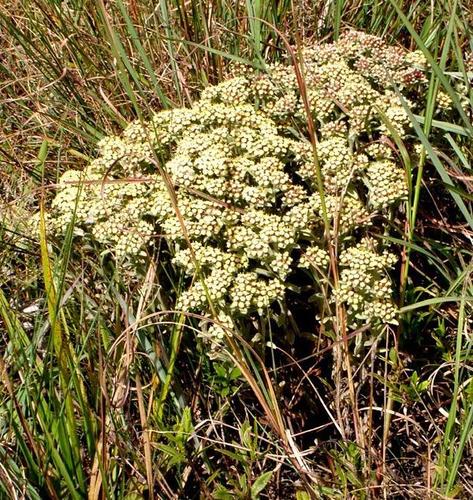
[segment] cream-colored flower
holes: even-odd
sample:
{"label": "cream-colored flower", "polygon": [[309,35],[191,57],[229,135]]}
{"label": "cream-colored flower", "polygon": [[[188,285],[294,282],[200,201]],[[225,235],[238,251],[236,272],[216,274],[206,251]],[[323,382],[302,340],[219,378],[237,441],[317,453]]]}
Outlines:
{"label": "cream-colored flower", "polygon": [[[316,172],[320,167],[328,219],[340,246],[341,284],[336,297],[347,304],[353,319],[393,321],[395,309],[390,301],[391,287],[384,271],[394,260],[366,241],[356,244],[375,215],[386,212],[407,198],[405,178],[390,146],[392,130],[404,137],[410,124],[407,114],[394,89],[393,83],[404,88],[422,81],[422,70],[426,65],[421,53],[408,53],[388,45],[375,36],[348,30],[337,42],[314,45],[303,49],[299,63],[303,64],[307,101],[302,97],[293,65],[281,63],[269,65],[265,75],[251,69],[240,69],[240,75],[204,90],[192,107],[157,112],[147,121],[137,120],[128,125],[121,136],[106,137],[98,143],[98,157],[82,172],[68,170],[61,178],[47,218],[48,228],[57,233],[63,233],[74,217],[77,234],[87,234],[110,250],[122,262],[140,257],[158,233],[166,239],[175,265],[183,271],[188,286],[177,300],[178,308],[208,313],[210,305],[223,314],[244,315],[264,310],[275,301],[282,300],[293,270],[298,266],[326,272],[329,263],[326,251],[322,249],[324,234],[322,206]],[[316,126],[316,144],[308,142],[307,112]],[[218,327],[207,329],[212,338],[222,338]],[[439,106],[447,107],[447,99],[439,92]],[[31,227],[37,228],[38,217],[31,220]]]}

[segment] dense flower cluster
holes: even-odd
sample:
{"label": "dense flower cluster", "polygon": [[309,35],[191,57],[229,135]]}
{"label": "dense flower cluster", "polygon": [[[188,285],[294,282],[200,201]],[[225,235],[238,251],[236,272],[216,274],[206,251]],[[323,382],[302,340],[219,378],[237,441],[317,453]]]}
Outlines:
{"label": "dense flower cluster", "polygon": [[308,269],[313,268],[320,270],[326,270],[328,266],[330,261],[328,253],[323,249],[319,247],[315,246],[309,246],[301,256],[299,263],[299,267]]}
{"label": "dense flower cluster", "polygon": [[374,242],[365,237],[361,242],[352,247],[347,248],[340,256],[340,262],[341,271],[339,288],[335,292],[336,297],[347,304],[352,315],[358,320],[369,321],[375,318],[382,318],[387,323],[395,323],[396,311],[391,299],[391,283],[385,271],[394,265],[397,259],[395,255],[385,251],[381,253],[377,252]]}
{"label": "dense flower cluster", "polygon": [[[174,256],[173,261],[186,274],[189,285],[176,301],[179,308],[206,314],[212,308],[228,326],[240,315],[263,311],[276,301],[283,301],[290,276],[299,266],[328,276],[329,259],[323,240],[322,205],[315,173],[320,165],[327,212],[340,250],[341,282],[335,296],[346,304],[352,320],[392,322],[395,316],[390,284],[384,269],[393,265],[393,256],[378,252],[368,239],[356,244],[357,235],[374,226],[372,221],[403,200],[407,193],[404,175],[390,146],[391,130],[404,137],[408,123],[407,114],[392,87],[394,81],[402,90],[423,82],[426,63],[421,54],[387,46],[381,39],[357,32],[347,32],[338,42],[305,48],[301,58],[309,107],[317,129],[317,154],[303,133],[307,122],[306,109],[293,66],[286,64],[269,65],[266,75],[247,69],[228,81],[206,88],[192,108],[157,112],[149,121],[131,123],[120,137],[105,137],[99,144],[99,156],[83,171],[68,171],[60,178],[58,191],[47,217],[51,228],[60,234],[74,217],[77,235],[88,234],[111,250],[118,262],[137,258],[156,235],[164,236]],[[216,324],[206,332],[221,338],[224,330]]]}

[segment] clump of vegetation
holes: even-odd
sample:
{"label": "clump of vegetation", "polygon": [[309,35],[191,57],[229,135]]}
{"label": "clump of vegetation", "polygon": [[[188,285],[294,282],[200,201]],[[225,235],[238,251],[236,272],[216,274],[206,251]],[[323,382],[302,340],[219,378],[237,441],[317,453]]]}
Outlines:
{"label": "clump of vegetation", "polygon": [[471,195],[472,83],[471,14],[461,2],[436,2],[431,11],[418,3],[347,2],[187,2],[164,0],[155,6],[139,0],[124,2],[39,1],[0,8],[3,96],[0,103],[7,139],[0,149],[0,185],[5,191],[0,230],[5,245],[0,251],[0,458],[0,495],[16,498],[297,498],[426,498],[471,496],[472,396],[469,363],[471,356]]}
{"label": "clump of vegetation", "polygon": [[[382,236],[379,223],[393,215],[396,207],[407,197],[406,175],[396,158],[394,138],[404,137],[409,121],[402,103],[393,90],[395,85],[412,94],[423,91],[425,60],[418,54],[387,47],[379,38],[349,31],[335,43],[318,45],[303,50],[295,66],[283,63],[272,65],[265,75],[252,71],[205,89],[200,99],[191,107],[158,112],[148,121],[138,120],[128,126],[122,136],[106,137],[99,142],[99,156],[83,171],[67,170],[61,177],[48,219],[55,232],[65,232],[71,222],[80,236],[89,235],[108,247],[118,262],[137,259],[156,234],[163,234],[176,263],[188,277],[189,286],[177,299],[176,308],[203,314],[215,313],[226,318],[241,318],[256,311],[263,317],[272,303],[284,301],[285,289],[292,284],[297,266],[308,269],[313,278],[315,291],[329,283],[330,261],[326,248],[328,232],[334,256],[340,254],[341,276],[331,300],[347,304],[350,325],[367,322],[393,323],[396,315],[387,271],[396,261],[394,255],[386,253],[386,244],[365,234]],[[311,138],[305,129],[308,115],[317,135]],[[298,77],[297,69],[304,72],[303,89]]]}

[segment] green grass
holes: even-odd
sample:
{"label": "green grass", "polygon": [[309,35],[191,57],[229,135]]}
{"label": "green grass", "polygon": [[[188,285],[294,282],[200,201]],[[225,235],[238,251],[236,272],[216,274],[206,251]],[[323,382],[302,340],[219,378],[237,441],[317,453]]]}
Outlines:
{"label": "green grass", "polygon": [[[468,459],[472,454],[473,406],[471,331],[473,228],[472,197],[472,72],[465,55],[473,49],[472,18],[466,1],[423,2],[419,1],[288,1],[204,2],[175,0],[111,2],[37,0],[0,5],[1,82],[0,107],[4,139],[0,145],[0,239],[0,432],[0,497],[11,498],[293,498],[392,498],[467,498],[473,494]],[[148,117],[153,110],[190,105],[206,85],[223,80],[231,73],[232,64],[244,62],[258,68],[287,56],[286,39],[294,46],[307,39],[335,38],[349,25],[423,52],[432,67],[427,96],[420,115],[408,114],[423,149],[418,162],[413,162],[400,141],[397,145],[410,180],[405,227],[394,226],[387,238],[397,245],[404,260],[397,277],[401,316],[400,327],[378,338],[369,358],[361,360],[345,353],[353,387],[342,413],[325,404],[341,372],[326,370],[339,341],[323,338],[320,350],[301,336],[279,348],[265,322],[261,324],[268,346],[259,350],[236,334],[228,341],[233,367],[209,361],[199,335],[199,319],[172,312],[166,290],[182,287],[164,246],[158,242],[139,276],[115,267],[94,245],[74,246],[72,225],[61,242],[50,238],[42,225],[38,243],[27,239],[22,222],[50,201],[59,173],[86,165],[99,137],[120,131],[131,119]],[[438,91],[446,92],[454,104],[448,115],[438,116]],[[465,81],[469,97],[462,98],[454,84]],[[344,332],[344,347],[352,346],[356,332]],[[370,403],[384,401],[379,408]]]}

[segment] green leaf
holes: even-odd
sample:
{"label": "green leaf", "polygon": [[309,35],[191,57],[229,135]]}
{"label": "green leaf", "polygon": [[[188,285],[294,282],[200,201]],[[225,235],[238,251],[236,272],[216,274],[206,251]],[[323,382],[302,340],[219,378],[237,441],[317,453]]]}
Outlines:
{"label": "green leaf", "polygon": [[[435,120],[435,118],[432,122],[432,126],[441,130],[454,133],[465,136],[469,136],[470,134],[466,128],[456,124],[443,121]],[[415,114],[413,115],[419,123],[424,124],[426,119],[422,116]]]}
{"label": "green leaf", "polygon": [[231,494],[231,492],[221,485],[219,485],[215,491],[213,493],[213,498],[216,500],[231,500],[235,497]]}
{"label": "green leaf", "polygon": [[155,445],[154,446],[166,455],[167,455],[170,460],[171,463],[174,464],[183,462],[185,460],[185,456],[175,448],[171,446],[165,444],[159,443],[155,443]]}
{"label": "green leaf", "polygon": [[222,454],[231,458],[237,462],[244,463],[246,463],[246,454],[240,454],[232,452],[228,450],[222,449],[218,449],[215,451],[219,451]]}
{"label": "green leaf", "polygon": [[259,476],[254,482],[251,488],[251,496],[252,500],[255,500],[259,498],[259,494],[265,489],[271,478],[272,477],[273,471],[268,471]]}
{"label": "green leaf", "polygon": [[[448,302],[459,302],[461,299],[461,297],[455,296],[448,296],[444,297],[439,297],[428,299],[412,304],[407,305],[401,308],[401,312],[403,313],[407,311],[416,309],[421,308],[427,306],[440,304]],[[465,302],[473,302],[473,297],[465,297]]]}

